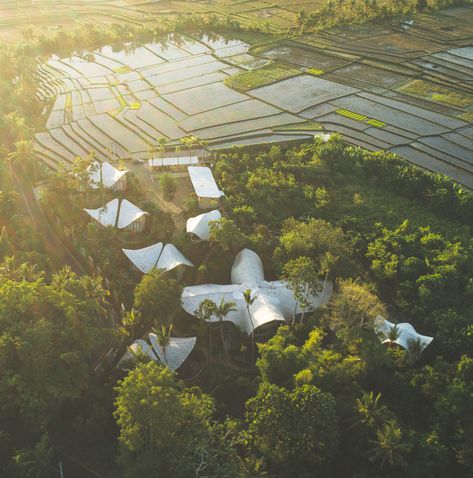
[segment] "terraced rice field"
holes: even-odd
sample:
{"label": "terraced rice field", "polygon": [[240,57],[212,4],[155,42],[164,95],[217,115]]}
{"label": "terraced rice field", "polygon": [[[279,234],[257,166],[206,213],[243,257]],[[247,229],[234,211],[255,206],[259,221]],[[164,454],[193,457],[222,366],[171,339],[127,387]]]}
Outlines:
{"label": "terraced rice field", "polygon": [[40,67],[39,74],[43,80],[41,95],[52,103],[45,131],[37,136],[36,153],[51,167],[70,163],[77,154],[93,151],[100,157],[147,158],[160,137],[166,138],[169,146],[178,146],[186,136],[194,136],[207,141],[211,148],[310,138],[322,128],[327,132],[341,132],[349,142],[374,150],[388,149],[428,169],[446,174],[473,189],[473,9],[462,8],[431,15],[423,15],[357,27],[347,27],[254,47],[242,41],[206,37],[200,38],[174,37],[161,44],[149,44],[117,51],[107,47],[81,58],[52,59]]}

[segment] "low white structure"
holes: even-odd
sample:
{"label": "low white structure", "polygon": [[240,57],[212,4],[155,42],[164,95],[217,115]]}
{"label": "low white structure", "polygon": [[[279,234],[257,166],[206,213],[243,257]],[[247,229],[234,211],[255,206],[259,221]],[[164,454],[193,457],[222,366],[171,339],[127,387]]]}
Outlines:
{"label": "low white structure", "polygon": [[186,227],[187,233],[196,238],[203,240],[209,240],[210,236],[210,222],[219,220],[222,216],[219,210],[214,210],[207,213],[201,214],[195,217],[192,217],[187,220]]}
{"label": "low white structure", "polygon": [[175,157],[153,158],[148,160],[148,165],[150,168],[155,167],[167,167],[182,166],[186,166],[198,164],[198,156],[186,156],[184,157]]}
{"label": "low white structure", "polygon": [[141,339],[137,339],[130,345],[118,363],[118,368],[124,369],[128,369],[128,365],[134,362],[137,356],[140,354],[144,355],[151,359],[151,360],[158,361],[158,358],[153,349],[147,342]]}
{"label": "low white structure", "polygon": [[[263,265],[258,255],[249,249],[244,249],[236,256],[231,272],[232,284],[228,285],[204,284],[184,288],[181,299],[183,307],[189,314],[194,315],[201,302],[207,298],[219,305],[222,299],[226,302],[235,302],[236,310],[229,313],[224,320],[231,321],[247,334],[252,334],[255,329],[269,323],[278,322],[285,322],[292,319],[294,315],[300,314],[302,309],[285,281],[265,281]],[[311,298],[309,310],[313,310],[327,303],[332,293],[332,283],[328,281],[323,292]],[[255,300],[249,307],[249,315],[243,293],[249,289]],[[218,321],[218,317],[212,316],[209,321],[214,322]]]}
{"label": "low white structure", "polygon": [[196,343],[197,338],[193,337],[185,338],[171,337],[167,345],[163,348],[158,342],[157,335],[153,333],[149,333],[149,339],[155,353],[161,362],[171,370],[177,370],[182,365],[194,348]]}
{"label": "low white structure", "polygon": [[162,269],[168,271],[183,265],[192,267],[194,265],[172,244],[167,244],[163,246],[163,242],[160,242],[141,249],[134,250],[128,249],[122,249],[133,265],[137,269],[144,273],[148,273],[155,268]]}
{"label": "low white structure", "polygon": [[199,200],[199,206],[202,208],[207,209],[216,205],[220,197],[224,196],[224,194],[218,187],[216,183],[211,170],[207,167],[188,166],[188,170],[194,190]]}
{"label": "low white structure", "polygon": [[103,163],[96,161],[88,168],[90,180],[90,185],[93,189],[97,189],[101,186],[107,189],[112,189],[116,191],[121,191],[125,190],[127,185],[126,178],[127,170],[119,170],[114,167],[108,162],[103,162]]}
{"label": "low white structure", "polygon": [[[409,352],[412,344],[418,342],[420,347],[420,353],[432,342],[433,337],[425,336],[417,333],[413,326],[411,324],[407,323],[394,324],[385,319],[381,316],[378,316],[375,320],[374,328],[383,344],[390,343],[394,343],[400,346]],[[392,339],[391,335],[395,327],[397,327],[397,337]]]}
{"label": "low white structure", "polygon": [[182,365],[194,348],[196,343],[197,337],[181,338],[171,337],[168,344],[164,348],[160,346],[156,334],[149,333],[150,346],[145,340],[139,339],[134,341],[129,347],[118,363],[118,367],[124,369],[128,369],[128,365],[134,362],[139,354],[145,355],[150,359],[158,363],[161,363],[172,370],[176,370]]}
{"label": "low white structure", "polygon": [[146,218],[149,214],[125,199],[119,202],[119,199],[115,198],[102,207],[97,209],[84,209],[91,217],[104,226],[110,226],[133,231],[142,231],[145,225]]}

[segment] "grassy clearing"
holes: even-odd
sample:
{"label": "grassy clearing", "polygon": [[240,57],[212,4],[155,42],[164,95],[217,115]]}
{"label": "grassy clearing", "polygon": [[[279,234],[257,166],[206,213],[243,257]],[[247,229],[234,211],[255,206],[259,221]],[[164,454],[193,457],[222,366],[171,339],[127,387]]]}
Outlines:
{"label": "grassy clearing", "polygon": [[275,64],[272,64],[258,69],[234,75],[225,79],[225,84],[230,87],[241,91],[245,91],[263,86],[288,78],[301,74],[302,73],[298,70]]}
{"label": "grassy clearing", "polygon": [[464,93],[442,86],[431,83],[421,80],[415,80],[399,88],[399,91],[405,93],[421,97],[429,100],[448,105],[463,108],[473,106],[473,95]]}

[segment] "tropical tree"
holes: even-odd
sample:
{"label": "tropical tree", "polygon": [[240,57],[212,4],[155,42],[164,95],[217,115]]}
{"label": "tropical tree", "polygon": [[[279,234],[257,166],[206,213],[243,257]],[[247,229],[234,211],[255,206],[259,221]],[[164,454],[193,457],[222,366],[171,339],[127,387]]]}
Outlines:
{"label": "tropical tree", "polygon": [[224,335],[223,321],[228,314],[233,311],[236,311],[236,303],[231,301],[228,302],[227,303],[223,297],[220,302],[217,306],[215,310],[215,315],[219,321],[219,325],[222,344],[225,354],[227,359],[229,359],[229,355]]}
{"label": "tropical tree", "polygon": [[279,469],[286,470],[292,469],[292,473],[314,471],[314,467],[322,464],[333,457],[338,447],[338,427],[334,398],[329,394],[323,392],[313,385],[305,385],[298,387],[293,391],[264,382],[260,387],[257,394],[246,403],[246,419],[251,442],[257,450]]}
{"label": "tropical tree", "polygon": [[380,469],[384,469],[386,465],[392,468],[404,468],[408,465],[405,460],[406,454],[410,451],[411,447],[404,439],[403,433],[396,420],[392,419],[387,421],[380,427],[376,433],[376,440],[372,440],[372,448],[369,452],[371,462],[379,463]]}
{"label": "tropical tree", "polygon": [[122,319],[122,324],[123,326],[132,340],[134,340],[136,328],[140,325],[142,318],[141,313],[133,308],[125,313]]}
{"label": "tropical tree", "polygon": [[290,260],[283,266],[283,275],[294,295],[296,302],[293,317],[294,321],[298,305],[302,308],[301,323],[302,323],[305,311],[310,305],[312,300],[321,291],[320,282],[318,278],[319,272],[316,264],[311,258],[302,256],[295,259]]}
{"label": "tropical tree", "polygon": [[166,360],[167,360],[166,353],[167,347],[170,341],[173,327],[173,324],[167,325],[162,323],[161,328],[156,329],[155,331],[157,338],[158,343],[161,349]]}
{"label": "tropical tree", "polygon": [[142,313],[145,327],[149,327],[160,324],[169,324],[173,316],[181,307],[181,299],[182,286],[169,274],[162,270],[154,269],[142,277],[140,284],[135,287],[133,306]]}
{"label": "tropical tree", "polygon": [[25,478],[50,478],[53,470],[52,461],[53,449],[50,444],[49,438],[47,433],[45,433],[33,449],[25,449],[18,451],[14,457],[14,461],[16,466]]}
{"label": "tropical tree", "polygon": [[224,477],[235,478],[241,477],[241,466],[236,455],[213,420],[214,402],[210,396],[203,393],[196,387],[185,387],[181,382],[177,381],[174,372],[151,361],[146,364],[140,364],[118,383],[114,415],[120,429],[119,442],[120,451],[119,459],[127,478],[139,476],[167,476],[179,478],[186,478],[190,476],[205,476],[212,478]]}
{"label": "tropical tree", "polygon": [[251,333],[252,341],[252,364],[256,363],[255,362],[255,329],[252,316],[251,313],[250,306],[255,302],[256,298],[256,296],[252,296],[252,292],[251,289],[246,289],[243,293],[244,298],[246,306],[248,316],[250,320],[252,328],[252,335]]}
{"label": "tropical tree", "polygon": [[[204,299],[199,305],[198,309],[193,314],[199,319],[202,328],[206,327],[208,322],[210,321],[211,317],[216,315],[217,306],[214,301],[208,299]],[[209,344],[210,354],[212,357],[212,325],[209,328]]]}

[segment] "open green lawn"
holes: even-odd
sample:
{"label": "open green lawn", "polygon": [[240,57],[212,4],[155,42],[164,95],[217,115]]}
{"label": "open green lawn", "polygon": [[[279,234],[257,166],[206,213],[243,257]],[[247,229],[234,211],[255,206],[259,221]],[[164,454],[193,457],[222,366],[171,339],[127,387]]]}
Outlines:
{"label": "open green lawn", "polygon": [[225,84],[230,87],[238,90],[245,91],[263,86],[294,76],[299,75],[301,71],[278,64],[272,64],[261,68],[234,75],[225,79]]}

